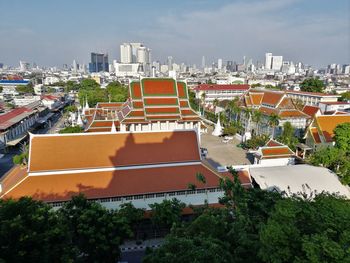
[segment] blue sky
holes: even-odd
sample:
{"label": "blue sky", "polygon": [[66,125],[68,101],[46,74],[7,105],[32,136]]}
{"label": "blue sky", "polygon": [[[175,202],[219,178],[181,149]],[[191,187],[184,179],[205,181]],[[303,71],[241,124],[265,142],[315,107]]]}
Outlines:
{"label": "blue sky", "polygon": [[242,61],[244,55],[248,58],[263,61],[265,51],[284,56],[285,60],[301,61],[316,66],[324,66],[331,63],[350,63],[350,0],[238,0],[178,0],[174,1],[158,0],[139,1],[105,0],[62,0],[58,1],[44,0],[0,0],[1,19],[0,30],[1,35],[0,46],[0,62],[15,66],[22,60],[47,66],[71,64],[74,58],[80,63],[88,63],[90,51],[108,52],[110,60],[119,59],[119,45],[124,42],[142,42],[152,50],[152,59],[165,61],[167,56],[173,56],[176,63],[195,63],[199,65],[204,54],[208,63],[217,59]]}

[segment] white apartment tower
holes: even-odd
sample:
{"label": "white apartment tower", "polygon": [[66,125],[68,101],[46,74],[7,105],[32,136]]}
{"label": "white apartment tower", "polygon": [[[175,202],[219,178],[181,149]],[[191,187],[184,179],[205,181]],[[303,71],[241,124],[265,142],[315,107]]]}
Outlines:
{"label": "white apartment tower", "polygon": [[123,63],[132,63],[132,46],[128,43],[122,43],[124,44],[120,45],[120,62]]}
{"label": "white apartment tower", "polygon": [[218,70],[222,70],[222,65],[223,63],[222,59],[218,59]]}
{"label": "white apartment tower", "polygon": [[272,69],[272,53],[266,53],[265,56],[265,69],[267,70]]}
{"label": "white apartment tower", "polygon": [[282,67],[283,60],[283,56],[272,56],[272,70],[276,71],[280,71]]}

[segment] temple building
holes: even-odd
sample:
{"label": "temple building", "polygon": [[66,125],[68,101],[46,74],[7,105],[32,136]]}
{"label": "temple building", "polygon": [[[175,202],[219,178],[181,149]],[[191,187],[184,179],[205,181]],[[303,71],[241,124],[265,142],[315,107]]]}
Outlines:
{"label": "temple building", "polygon": [[[242,96],[239,102],[239,105],[241,109],[240,116],[240,120],[246,133],[249,132],[257,134],[262,134],[278,136],[282,131],[283,124],[289,121],[296,130],[296,136],[300,135],[306,127],[309,116],[303,112],[297,109],[291,98],[288,97],[285,92],[260,90],[250,90]],[[269,124],[269,118],[273,115],[277,115],[279,120],[277,127],[272,127]],[[254,111],[259,111],[263,117],[258,122],[254,121]]]}
{"label": "temple building", "polygon": [[[30,196],[35,199],[44,201],[58,207],[75,195],[82,193],[90,200],[98,201],[107,208],[117,208],[125,202],[131,202],[135,207],[149,209],[149,204],[161,202],[165,199],[176,198],[187,204],[203,205],[206,199],[209,204],[217,204],[224,193],[219,186],[219,179],[230,175],[216,171],[202,162],[198,140],[198,133],[194,130],[175,131],[159,132],[150,131],[146,132],[104,132],[94,133],[30,135],[29,163],[27,167],[18,166],[3,178],[0,183],[0,198],[18,198],[25,196]],[[240,179],[243,187],[251,187],[250,178],[241,175]],[[205,181],[198,181],[197,176],[198,172],[204,176]]]}
{"label": "temple building", "polygon": [[186,83],[182,81],[177,81],[172,78],[142,78],[138,81],[131,81],[129,85],[129,97],[127,101],[123,103],[98,103],[95,108],[84,108],[86,122],[85,127],[85,132],[103,132],[110,131],[112,126],[113,121],[117,131],[160,131],[180,129],[197,129],[201,130],[206,128],[198,114],[191,109],[189,101],[189,97]]}
{"label": "temple building", "polygon": [[350,122],[350,114],[340,114],[338,115],[323,115],[315,116],[307,129],[305,136],[305,144],[311,148],[312,150],[316,150],[323,147],[333,146],[335,142],[334,141],[334,130],[337,125]]}

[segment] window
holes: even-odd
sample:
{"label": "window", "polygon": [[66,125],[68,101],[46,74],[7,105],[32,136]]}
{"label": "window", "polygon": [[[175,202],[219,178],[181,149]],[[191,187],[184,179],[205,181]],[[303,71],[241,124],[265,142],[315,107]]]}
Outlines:
{"label": "window", "polygon": [[156,194],[156,197],[164,197],[166,195],[163,193],[160,193]]}
{"label": "window", "polygon": [[135,195],[134,197],[134,201],[135,200],[143,199],[144,197],[144,195]]}
{"label": "window", "polygon": [[120,197],[115,197],[111,198],[111,201],[113,202],[117,201],[121,201],[123,199]]}
{"label": "window", "polygon": [[128,200],[132,200],[133,198],[133,196],[128,196],[124,199]]}
{"label": "window", "polygon": [[154,198],[154,194],[147,194],[146,193],[145,198]]}
{"label": "window", "polygon": [[199,189],[201,190],[197,190],[197,193],[205,193],[205,189]]}
{"label": "window", "polygon": [[168,193],[168,196],[175,196],[176,194],[176,192],[172,192]]}
{"label": "window", "polygon": [[192,194],[196,194],[195,193],[194,189],[193,191],[187,191],[187,193],[188,195]]}
{"label": "window", "polygon": [[186,193],[186,191],[180,191],[176,192],[176,195],[185,195]]}

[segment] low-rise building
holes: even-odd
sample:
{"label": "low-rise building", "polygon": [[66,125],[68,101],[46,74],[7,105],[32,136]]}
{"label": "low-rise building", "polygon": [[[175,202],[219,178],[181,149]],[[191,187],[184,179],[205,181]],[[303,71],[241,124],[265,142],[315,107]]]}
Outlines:
{"label": "low-rise building", "polygon": [[350,198],[350,191],[343,185],[340,182],[336,174],[326,168],[307,165],[292,165],[290,166],[258,167],[250,168],[249,173],[253,180],[253,184],[258,185],[260,189],[271,191],[276,191],[288,196],[292,196],[296,195],[300,197],[312,198],[316,195],[325,192],[332,194],[338,194]]}
{"label": "low-rise building", "polygon": [[314,150],[316,150],[320,148],[334,145],[334,130],[337,125],[344,123],[350,122],[350,114],[339,114],[335,115],[325,115],[315,116],[308,128],[305,135],[305,142],[308,146]]}
{"label": "low-rise building", "polygon": [[188,92],[186,83],[182,81],[177,81],[172,78],[143,78],[139,81],[131,81],[129,88],[130,98],[124,103],[98,103],[96,107],[87,109],[88,105],[85,105],[84,113],[86,122],[85,127],[86,132],[110,131],[113,123],[117,131],[155,131],[181,129],[201,129],[203,125],[201,119],[196,112],[193,111],[190,106]]}
{"label": "low-rise building", "polygon": [[272,139],[270,139],[266,144],[265,146],[259,148],[254,154],[254,164],[259,164],[263,166],[278,166],[291,165],[295,164],[295,153],[287,146]]}
{"label": "low-rise building", "polygon": [[241,96],[246,92],[249,90],[250,86],[245,84],[201,84],[194,88],[196,95],[197,100],[198,99],[202,99],[204,96],[204,104],[208,105],[212,105],[215,99],[216,100],[220,101],[227,100],[232,100]]}
{"label": "low-rise building", "polygon": [[[303,132],[307,125],[307,121],[310,117],[301,111],[297,109],[295,105],[285,92],[261,90],[255,90],[251,89],[240,98],[239,104],[241,109],[240,118],[241,123],[246,133],[264,134],[278,136],[282,131],[283,124],[289,121],[296,130],[296,135],[298,136]],[[270,124],[270,117],[274,115],[278,117],[278,125],[272,127]],[[254,119],[254,111],[257,111],[261,113],[261,118],[258,123]]]}
{"label": "low-rise building", "polygon": [[[124,203],[131,202],[135,207],[149,209],[149,204],[158,203],[169,198],[176,198],[188,205],[203,205],[206,199],[209,204],[217,204],[225,192],[219,187],[219,179],[230,175],[226,173],[219,173],[202,163],[197,132],[191,131],[153,132],[122,132],[67,134],[37,135],[30,135],[29,163],[26,170],[18,168],[7,175],[1,182],[0,198],[19,198],[23,196],[30,196],[35,199],[50,203],[54,206],[60,206],[65,202],[70,200],[72,196],[82,193],[90,200],[98,201],[104,206],[112,209],[117,208]],[[244,187],[251,187],[249,178],[241,176],[240,179]],[[197,180],[198,172],[205,177],[205,183]],[[190,188],[190,184],[194,186]]]}
{"label": "low-rise building", "polygon": [[350,111],[350,102],[344,101],[337,101],[333,102],[321,102],[319,105],[320,110],[321,108],[322,113],[326,114],[328,112],[345,111]]}
{"label": "low-rise building", "polygon": [[295,101],[299,101],[304,104],[306,105],[317,106],[322,102],[336,102],[342,96],[338,95],[330,94],[313,92],[293,91],[287,90],[289,91],[286,91],[287,96],[291,98]]}

